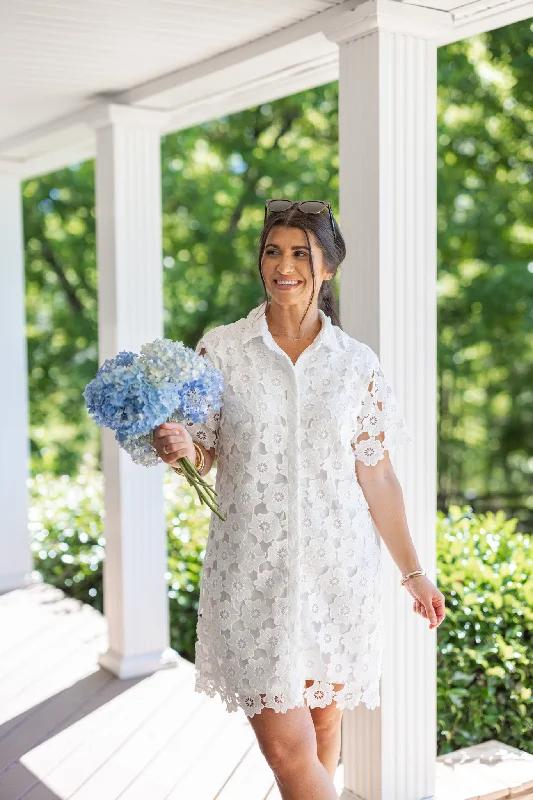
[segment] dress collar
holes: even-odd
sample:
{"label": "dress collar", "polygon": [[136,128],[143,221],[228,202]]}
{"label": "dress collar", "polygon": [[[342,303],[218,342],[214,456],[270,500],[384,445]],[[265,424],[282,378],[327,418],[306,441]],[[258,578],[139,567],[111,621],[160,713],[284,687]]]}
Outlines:
{"label": "dress collar", "polygon": [[[266,343],[274,341],[271,333],[270,333],[264,313],[266,309],[266,301],[251,310],[245,319],[245,324],[241,340],[244,343],[257,336],[261,336]],[[322,326],[316,338],[323,344],[333,349],[339,349],[340,346],[331,319],[320,307],[318,311],[319,316],[322,321]]]}

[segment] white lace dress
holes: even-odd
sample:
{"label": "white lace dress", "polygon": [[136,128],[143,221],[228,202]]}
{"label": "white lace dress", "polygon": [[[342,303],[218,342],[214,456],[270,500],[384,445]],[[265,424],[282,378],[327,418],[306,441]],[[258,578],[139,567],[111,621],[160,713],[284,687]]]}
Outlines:
{"label": "white lace dress", "polygon": [[[332,324],[329,317],[319,310],[323,328],[294,364],[269,333],[262,303],[241,320],[209,330],[197,344],[196,353],[204,347],[209,361],[223,373],[226,385],[221,411],[212,414],[206,423],[187,426],[196,441],[216,450],[216,484],[223,521],[212,513],[201,579],[196,650],[196,691],[220,695],[230,712],[242,708],[248,717],[260,712],[264,706],[283,712],[296,706],[323,707],[334,700],[339,708],[353,708],[362,701],[371,709],[380,704],[379,687],[382,659],[382,599],[379,537],[355,471],[355,458],[373,466],[384,456],[384,450],[413,440],[374,351]],[[375,437],[384,431],[383,443]],[[344,684],[337,692],[333,684]]]}

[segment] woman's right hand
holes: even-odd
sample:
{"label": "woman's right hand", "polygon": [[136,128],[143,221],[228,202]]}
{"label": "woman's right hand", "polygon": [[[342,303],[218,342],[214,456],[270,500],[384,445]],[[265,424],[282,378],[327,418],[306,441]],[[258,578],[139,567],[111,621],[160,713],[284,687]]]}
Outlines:
{"label": "woman's right hand", "polygon": [[180,458],[187,457],[194,465],[196,460],[196,453],[191,435],[182,423],[167,421],[154,429],[153,434],[153,445],[161,459],[166,463],[170,465],[176,464]]}

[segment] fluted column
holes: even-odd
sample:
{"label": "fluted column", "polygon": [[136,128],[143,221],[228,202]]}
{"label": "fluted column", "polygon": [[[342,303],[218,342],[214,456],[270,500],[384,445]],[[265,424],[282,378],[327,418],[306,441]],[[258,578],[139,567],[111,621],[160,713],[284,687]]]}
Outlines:
{"label": "fluted column", "polygon": [[[92,122],[96,130],[96,189],[99,331],[99,364],[123,350],[139,351],[142,344],[163,335],[160,132],[164,117],[158,113],[110,104],[102,116]],[[104,611],[107,618],[109,635],[108,650],[100,656],[100,664],[122,678],[136,677],[176,663],[176,655],[169,647],[169,618],[166,580],[167,554],[162,484],[163,466],[147,468],[135,465],[128,454],[117,445],[112,430],[102,429],[105,516]]]}
{"label": "fluted column", "polygon": [[29,466],[29,432],[25,295],[21,184],[17,165],[0,161],[0,357],[3,389],[0,393],[0,418],[3,422],[0,452],[0,505],[2,512],[0,527],[0,593],[22,587],[29,581],[32,562],[28,530],[28,495],[27,482]]}
{"label": "fluted column", "polygon": [[[435,539],[436,495],[436,39],[450,18],[442,12],[385,0],[369,0],[341,17],[325,34],[339,45],[340,223],[347,242],[347,258],[341,269],[340,309],[344,327],[351,335],[369,344],[378,354],[395,390],[414,441],[392,458],[403,489],[409,526],[420,560],[432,580],[436,582]],[[385,635],[380,707],[370,711],[362,706],[343,715],[343,756],[345,787],[341,800],[419,800],[433,796],[436,749],[436,630],[429,630],[429,623],[413,613],[411,595],[399,584],[400,572],[382,541]]]}

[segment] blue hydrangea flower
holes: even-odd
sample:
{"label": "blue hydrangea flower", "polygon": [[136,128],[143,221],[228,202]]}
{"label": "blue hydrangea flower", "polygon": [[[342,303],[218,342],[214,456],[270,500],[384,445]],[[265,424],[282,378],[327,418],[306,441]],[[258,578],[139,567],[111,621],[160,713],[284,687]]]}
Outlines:
{"label": "blue hydrangea flower", "polygon": [[121,447],[129,453],[135,463],[151,467],[161,461],[149,440],[150,431],[169,419],[176,421],[205,422],[209,414],[220,409],[225,386],[222,373],[201,356],[180,342],[159,338],[143,346],[139,355],[130,351],[121,351],[115,358],[106,360],[98,370],[95,377],[86,387],[83,393],[89,412],[98,425],[115,430],[115,438]]}

